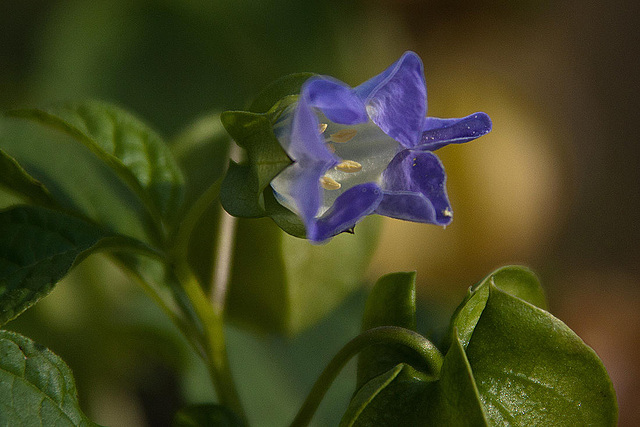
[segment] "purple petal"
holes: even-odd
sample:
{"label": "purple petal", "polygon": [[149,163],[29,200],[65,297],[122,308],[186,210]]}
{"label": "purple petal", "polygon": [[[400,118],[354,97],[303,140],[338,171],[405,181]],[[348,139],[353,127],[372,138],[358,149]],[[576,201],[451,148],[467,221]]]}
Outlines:
{"label": "purple petal", "polygon": [[419,57],[414,52],[406,52],[401,58],[380,74],[355,88],[356,93],[361,97],[367,106],[370,118],[388,135],[408,148],[414,147],[418,142],[423,129],[423,123],[427,112],[426,87],[423,65]]}
{"label": "purple petal", "polygon": [[489,117],[486,113],[479,112],[462,118],[441,119],[439,118],[427,117],[424,124],[422,136],[417,148],[428,151],[434,151],[446,145],[453,143],[457,144],[467,142],[480,137],[490,132],[492,128],[492,123]]}
{"label": "purple petal", "polygon": [[329,77],[313,77],[306,82],[302,89],[302,94],[308,101],[309,105],[320,109],[328,119],[336,123],[350,125],[366,122],[368,121],[368,117],[364,103],[355,93],[353,89],[342,82]]}
{"label": "purple petal", "polygon": [[300,98],[294,113],[290,138],[290,144],[287,150],[289,156],[295,161],[300,163],[309,162],[321,162],[329,164],[328,168],[337,164],[338,158],[329,152],[321,135],[318,130],[319,123],[315,113],[312,110],[304,96]]}
{"label": "purple petal", "polygon": [[377,184],[373,183],[366,183],[352,187],[339,196],[329,210],[310,227],[307,227],[307,238],[315,242],[321,242],[337,234],[350,229],[365,216],[373,213],[379,204],[383,196],[382,192]]}
{"label": "purple petal", "polygon": [[322,201],[322,190],[319,183],[320,178],[326,173],[326,169],[323,163],[314,163],[303,165],[296,163],[289,166],[289,170],[291,182],[290,194],[303,221],[307,229],[315,222],[315,218],[320,208]]}
{"label": "purple petal", "polygon": [[318,180],[332,167],[338,164],[339,160],[336,156],[329,152],[318,130],[318,119],[303,97],[301,97],[295,111],[291,129],[290,144],[287,151],[289,156],[294,160],[294,164],[290,166],[291,180],[291,196],[305,224],[312,222],[319,211],[322,201],[322,191]]}
{"label": "purple petal", "polygon": [[412,221],[446,225],[451,222],[452,214],[446,191],[446,177],[443,166],[438,157],[434,153],[409,150],[404,150],[396,155],[382,175],[383,183],[382,187],[384,196],[382,201],[376,210],[378,214]]}

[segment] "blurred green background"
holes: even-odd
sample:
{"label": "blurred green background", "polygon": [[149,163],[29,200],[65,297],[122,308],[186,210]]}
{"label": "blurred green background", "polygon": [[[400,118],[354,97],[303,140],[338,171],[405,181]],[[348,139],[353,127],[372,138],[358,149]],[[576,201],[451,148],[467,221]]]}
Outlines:
{"label": "blurred green background", "polygon": [[[640,309],[640,190],[640,148],[637,135],[640,64],[640,3],[630,0],[610,2],[529,0],[421,1],[416,0],[338,1],[267,0],[263,1],[81,0],[0,1],[0,109],[39,106],[59,100],[97,98],[120,104],[140,116],[169,138],[204,112],[241,108],[266,84],[287,73],[309,71],[332,75],[354,85],[383,70],[406,50],[414,50],[423,58],[429,95],[429,115],[453,118],[485,110],[494,120],[494,132],[466,146],[448,147],[438,151],[449,173],[448,188],[456,220],[446,229],[385,219],[380,246],[367,276],[369,285],[382,273],[401,270],[418,270],[421,333],[437,333],[469,287],[501,264],[523,263],[538,272],[547,291],[552,312],[576,331],[600,355],[614,382],[620,406],[620,425],[640,425]],[[214,398],[199,364],[162,314],[115,268],[98,256],[84,263],[43,302],[9,325],[53,349],[74,369],[84,408],[97,423],[108,425],[167,425],[173,412],[184,402],[203,402]],[[329,318],[292,339],[264,335],[256,338],[230,326],[231,360],[255,425],[283,425],[290,421],[318,373],[331,357],[358,330],[366,289],[351,297]],[[354,375],[352,370],[341,376],[315,419],[317,425],[336,425],[349,400]]]}

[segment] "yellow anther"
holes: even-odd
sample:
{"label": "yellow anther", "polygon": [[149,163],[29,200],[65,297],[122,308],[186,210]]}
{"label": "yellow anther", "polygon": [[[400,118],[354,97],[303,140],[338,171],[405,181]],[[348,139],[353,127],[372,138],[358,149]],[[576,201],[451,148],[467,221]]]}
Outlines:
{"label": "yellow anther", "polygon": [[333,179],[327,176],[324,176],[320,178],[320,183],[323,188],[327,190],[337,190],[341,188],[341,184]]}
{"label": "yellow anther", "polygon": [[345,160],[336,166],[335,169],[344,172],[349,173],[353,173],[358,172],[362,169],[362,165],[359,163],[355,161],[351,160]]}
{"label": "yellow anther", "polygon": [[320,134],[324,133],[328,126],[328,124],[324,123],[320,123],[318,126],[318,130]]}
{"label": "yellow anther", "polygon": [[443,216],[447,217],[451,217],[453,216],[453,212],[447,207],[442,212]]}
{"label": "yellow anther", "polygon": [[357,133],[357,130],[353,129],[344,129],[332,134],[331,134],[329,138],[332,142],[339,143],[345,143],[352,139]]}

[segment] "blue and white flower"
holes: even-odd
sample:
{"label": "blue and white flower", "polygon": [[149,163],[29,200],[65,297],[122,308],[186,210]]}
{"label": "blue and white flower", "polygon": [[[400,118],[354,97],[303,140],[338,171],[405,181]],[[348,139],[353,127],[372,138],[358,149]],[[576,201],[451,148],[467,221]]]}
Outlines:
{"label": "blue and white flower", "polygon": [[427,95],[422,62],[414,52],[406,52],[401,58],[380,74],[354,88],[328,76],[314,76],[303,84],[298,101],[286,110],[274,127],[275,135],[293,163],[272,180],[271,186],[279,202],[303,218],[308,240],[322,242],[341,232],[350,230],[364,217],[373,213],[395,218],[444,226],[451,222],[453,213],[448,198],[445,185],[446,177],[442,163],[433,151],[452,143],[463,143],[487,134],[491,129],[491,121],[485,113],[476,113],[463,118],[445,119],[427,117]]}

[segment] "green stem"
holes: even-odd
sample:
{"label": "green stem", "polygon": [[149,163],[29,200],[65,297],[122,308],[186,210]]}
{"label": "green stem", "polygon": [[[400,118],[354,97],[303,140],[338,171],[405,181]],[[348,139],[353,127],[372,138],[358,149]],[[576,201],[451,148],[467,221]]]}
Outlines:
{"label": "green stem", "polygon": [[429,341],[421,335],[413,331],[404,328],[393,326],[382,326],[365,331],[346,344],[334,357],[320,375],[291,425],[291,427],[305,426],[309,424],[312,417],[333,381],[344,366],[351,358],[367,347],[374,345],[400,344],[415,351],[426,363],[434,375],[438,374],[442,366],[443,357],[436,347]]}
{"label": "green stem", "polygon": [[197,279],[185,262],[180,262],[174,265],[176,274],[186,295],[192,303],[194,311],[200,322],[202,328],[204,351],[207,357],[209,373],[220,402],[224,406],[228,407],[242,419],[247,419],[233,380],[226,351],[222,313],[217,312],[214,308]]}
{"label": "green stem", "polygon": [[174,310],[170,307],[160,295],[144,277],[116,256],[112,256],[112,260],[127,274],[140,285],[143,290],[161,309],[172,322],[181,332],[200,357],[206,358],[203,349],[198,340],[198,335],[196,330],[187,322],[176,314]]}
{"label": "green stem", "polygon": [[235,234],[237,222],[237,218],[230,215],[220,206],[219,213],[219,224],[217,237],[216,250],[214,255],[212,276],[211,281],[211,301],[216,312],[222,315],[224,311],[233,258],[233,252],[235,240]]}

